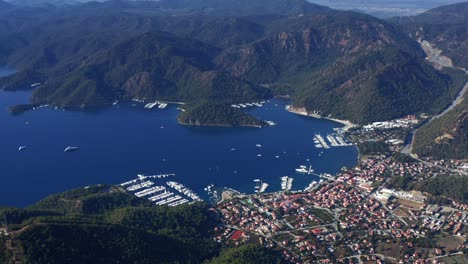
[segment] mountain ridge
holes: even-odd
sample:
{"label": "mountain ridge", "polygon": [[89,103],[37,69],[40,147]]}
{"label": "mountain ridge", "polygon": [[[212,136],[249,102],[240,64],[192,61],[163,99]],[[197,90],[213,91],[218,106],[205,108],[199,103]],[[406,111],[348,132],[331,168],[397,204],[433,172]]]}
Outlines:
{"label": "mountain ridge", "polygon": [[[310,111],[318,111],[327,116],[363,123],[400,117],[408,114],[439,111],[449,104],[459,88],[457,80],[450,74],[433,69],[424,60],[425,54],[417,43],[404,34],[394,25],[370,16],[351,12],[330,10],[292,15],[265,14],[251,15],[249,10],[245,11],[246,16],[226,16],[175,12],[170,16],[157,9],[143,10],[150,5],[160,5],[160,3],[114,1],[110,3],[89,3],[77,7],[60,9],[43,16],[40,22],[31,25],[26,22],[22,27],[7,34],[0,34],[0,40],[4,39],[17,44],[0,49],[0,61],[21,69],[17,74],[0,80],[0,87],[7,89],[24,88],[34,75],[43,85],[32,95],[33,103],[45,103],[62,107],[79,107],[107,105],[115,100],[139,98],[182,101],[213,100],[227,103],[262,99],[279,93],[292,97],[294,106],[305,107]],[[157,38],[144,42],[145,34],[168,34],[159,31],[168,31],[178,41],[167,42],[163,50],[154,49],[150,42],[158,42]],[[298,5],[299,10],[303,1],[276,0],[272,6]],[[159,53],[163,57],[146,58],[154,52]],[[245,7],[238,7],[233,11],[242,13]],[[194,57],[194,53],[206,54],[199,58]],[[429,104],[420,99],[427,95]],[[228,2],[236,7],[236,0]],[[99,11],[91,6],[100,6]]]}

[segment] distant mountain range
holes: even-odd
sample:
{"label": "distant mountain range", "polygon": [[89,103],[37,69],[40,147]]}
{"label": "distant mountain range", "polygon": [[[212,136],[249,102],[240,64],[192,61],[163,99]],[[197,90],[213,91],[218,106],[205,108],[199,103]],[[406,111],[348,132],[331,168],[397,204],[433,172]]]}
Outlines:
{"label": "distant mountain range", "polygon": [[393,18],[391,21],[400,25],[404,31],[411,35],[413,38],[427,40],[443,51],[443,54],[451,58],[456,66],[468,69],[468,2],[464,2],[435,8],[416,16],[410,17]]}
{"label": "distant mountain range", "polygon": [[139,2],[111,1],[103,3],[89,3],[71,7],[31,9],[16,9],[14,13],[0,17],[0,63],[14,66],[21,71],[16,74],[0,80],[0,89],[26,89],[34,81],[44,84],[33,92],[32,102],[36,104],[50,104],[63,107],[85,107],[111,104],[114,100],[139,98],[195,102],[208,99],[219,103],[242,102],[261,99],[276,95],[289,96],[295,105],[330,116],[360,123],[394,118],[413,113],[437,113],[450,103],[460,88],[463,77],[435,70],[424,59],[425,55],[418,44],[396,26],[370,16],[352,12],[336,11],[301,0],[222,1],[218,0],[175,1],[164,0],[155,2]]}

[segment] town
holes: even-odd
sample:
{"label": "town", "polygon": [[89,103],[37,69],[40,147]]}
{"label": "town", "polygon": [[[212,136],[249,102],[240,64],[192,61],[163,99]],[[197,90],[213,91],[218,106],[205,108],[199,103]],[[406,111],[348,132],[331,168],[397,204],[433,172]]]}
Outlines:
{"label": "town", "polygon": [[343,168],[339,174],[314,186],[306,191],[295,192],[285,191],[270,193],[246,195],[229,193],[229,199],[224,199],[215,207],[223,224],[215,229],[215,241],[227,245],[235,245],[250,243],[261,245],[274,251],[288,263],[466,263],[468,244],[466,240],[468,216],[468,205],[456,199],[443,199],[418,188],[435,177],[462,177],[466,174],[467,162],[458,160],[419,160],[401,153],[405,146],[405,140],[418,121],[414,115],[402,119],[376,123],[347,131],[346,136],[356,144],[360,151],[359,164],[352,168]]}

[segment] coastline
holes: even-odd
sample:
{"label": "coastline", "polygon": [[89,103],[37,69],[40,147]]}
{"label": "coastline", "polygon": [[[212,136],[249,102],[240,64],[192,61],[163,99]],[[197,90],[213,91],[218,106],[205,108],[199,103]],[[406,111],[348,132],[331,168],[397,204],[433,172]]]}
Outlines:
{"label": "coastline", "polygon": [[306,112],[308,111],[304,108],[306,107],[297,108],[290,106],[292,105],[287,105],[285,109],[289,112],[292,113],[304,116],[311,117],[319,119],[325,119],[333,121],[339,123],[343,124],[344,126],[345,127],[341,128],[345,132],[354,127],[356,127],[356,125],[352,123],[348,120],[336,119],[337,118],[324,117],[318,114]]}

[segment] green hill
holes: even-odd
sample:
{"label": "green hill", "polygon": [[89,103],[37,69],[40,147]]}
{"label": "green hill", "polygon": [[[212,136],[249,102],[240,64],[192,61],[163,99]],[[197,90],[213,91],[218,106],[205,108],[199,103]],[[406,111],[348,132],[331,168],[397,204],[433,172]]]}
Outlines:
{"label": "green hill", "polygon": [[[111,187],[92,187],[87,189],[80,189],[52,196],[26,209],[0,208],[0,216],[7,219],[12,236],[10,241],[21,257],[20,261],[27,263],[201,263],[204,259],[212,257],[218,252],[218,248],[208,236],[213,225],[208,215],[208,208],[204,203],[174,208],[153,206],[140,199]],[[12,260],[11,250],[5,248],[5,243],[0,243],[1,258],[7,263]]]}
{"label": "green hill", "polygon": [[183,124],[190,125],[200,125],[223,126],[242,126],[259,127],[267,125],[264,121],[259,120],[239,109],[234,108],[228,105],[210,102],[203,102],[187,108],[185,112],[181,113],[178,117],[178,121]]}

